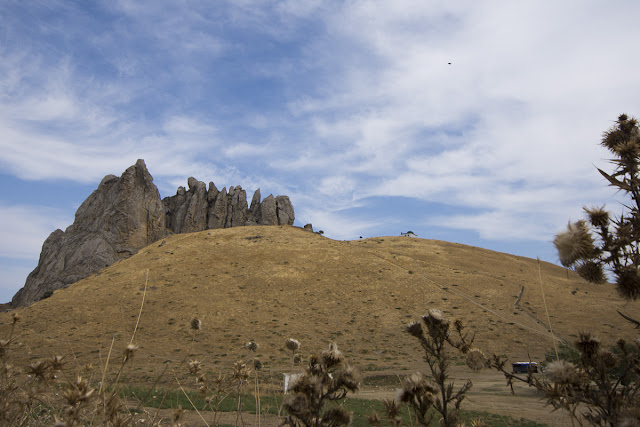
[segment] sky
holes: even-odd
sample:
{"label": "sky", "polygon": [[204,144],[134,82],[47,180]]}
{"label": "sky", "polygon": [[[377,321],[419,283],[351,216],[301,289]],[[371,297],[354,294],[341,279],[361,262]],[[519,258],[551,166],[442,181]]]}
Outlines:
{"label": "sky", "polygon": [[346,240],[378,236],[396,236],[410,229],[421,238],[446,240],[558,263],[552,239],[571,220],[582,219],[582,207],[605,205],[615,212],[620,200],[595,169],[611,170],[608,154],[598,143],[620,114],[640,115],[639,2],[574,0],[468,1],[196,0],[63,0],[0,0],[0,277],[0,302],[9,300],[36,266],[43,241],[53,230],[71,225],[77,208],[107,174],[119,175],[142,157],[163,197],[171,195],[192,176],[220,188],[241,185],[250,197],[258,187],[263,195],[288,195],[293,203],[298,227],[310,222],[328,238]]}

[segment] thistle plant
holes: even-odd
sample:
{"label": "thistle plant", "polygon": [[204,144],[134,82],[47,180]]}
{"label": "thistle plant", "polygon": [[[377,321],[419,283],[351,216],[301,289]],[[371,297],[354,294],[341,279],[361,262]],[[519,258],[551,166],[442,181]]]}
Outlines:
{"label": "thistle plant", "polygon": [[[613,154],[614,172],[609,174],[598,168],[600,173],[611,185],[628,198],[620,217],[614,217],[602,207],[584,208],[588,219],[570,223],[566,231],[558,234],[554,241],[561,262],[564,266],[574,268],[577,273],[586,280],[593,283],[604,283],[607,279],[607,271],[614,280],[620,295],[626,300],[637,300],[640,296],[640,133],[637,120],[622,113],[611,129],[604,133],[601,144]],[[640,360],[634,346],[619,339],[616,353],[601,348],[599,341],[587,333],[581,333],[575,346],[581,356],[576,364],[559,360],[549,365],[549,381],[542,381],[530,376],[523,380],[546,393],[549,404],[557,408],[567,409],[575,420],[581,417],[575,412],[578,405],[588,408],[584,418],[593,425],[640,425],[640,414],[637,410],[640,405]],[[492,364],[504,372],[504,363],[496,357]],[[622,315],[636,325],[640,324],[636,319]]]}
{"label": "thistle plant", "polygon": [[330,427],[350,424],[352,415],[341,406],[332,406],[327,408],[329,402],[335,402],[345,398],[349,392],[355,392],[359,389],[360,381],[359,376],[354,368],[345,362],[343,354],[338,350],[337,344],[333,343],[320,356],[316,355],[311,356],[308,365],[305,370],[294,382],[290,389],[292,393],[287,395],[283,402],[283,407],[289,414],[282,424],[294,427],[302,426],[309,427]]}
{"label": "thistle plant", "polygon": [[[424,426],[430,426],[436,413],[440,415],[440,425],[444,427],[456,426],[460,421],[459,413],[461,404],[472,385],[470,380],[456,389],[454,382],[449,382],[449,376],[448,371],[452,356],[450,350],[452,349],[465,355],[467,364],[475,370],[483,368],[486,364],[486,360],[480,350],[472,348],[473,337],[464,332],[464,327],[461,321],[457,319],[452,325],[439,309],[430,309],[427,314],[422,317],[422,322],[418,321],[410,323],[407,327],[407,332],[419,340],[424,350],[425,359],[429,369],[428,375],[421,372],[417,372],[406,378],[403,387],[398,391],[396,400],[409,406],[415,415],[418,423]],[[387,405],[387,413],[393,413],[394,409]]]}
{"label": "thistle plant", "polygon": [[[47,425],[66,426],[102,424],[107,425],[126,425],[132,419],[115,388],[117,380],[112,383],[109,392],[105,386],[96,391],[85,376],[74,375],[73,379],[61,382],[61,377],[65,377],[65,366],[64,357],[60,356],[31,361],[25,368],[19,369],[11,363],[11,352],[16,349],[14,333],[19,316],[14,314],[10,333],[7,340],[0,340],[0,425],[14,426],[29,425]],[[118,374],[118,379],[125,364],[132,359],[136,347],[131,345],[125,349],[121,367]]]}
{"label": "thistle plant", "polygon": [[600,173],[611,185],[628,198],[629,202],[623,205],[623,213],[617,218],[602,207],[583,208],[588,219],[569,223],[567,230],[558,234],[555,238],[554,243],[558,251],[560,261],[564,267],[574,268],[577,273],[586,280],[593,283],[604,283],[607,279],[606,271],[610,271],[621,297],[632,301],[640,298],[640,189],[640,133],[637,120],[622,113],[611,129],[604,133],[601,145],[610,151],[614,158],[609,161],[616,166],[611,174],[598,169]]}
{"label": "thistle plant", "polygon": [[62,358],[58,356],[50,360],[37,360],[32,362],[23,370],[16,367],[11,360],[11,353],[15,346],[15,330],[20,317],[15,312],[12,317],[11,329],[6,339],[0,339],[0,425],[25,425],[31,419],[35,418],[37,412],[45,412],[44,408],[48,405],[48,394],[51,384],[57,373],[62,367]]}

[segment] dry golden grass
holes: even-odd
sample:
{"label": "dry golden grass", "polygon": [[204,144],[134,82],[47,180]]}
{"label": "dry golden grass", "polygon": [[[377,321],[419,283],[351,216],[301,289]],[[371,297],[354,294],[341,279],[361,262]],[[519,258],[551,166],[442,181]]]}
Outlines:
{"label": "dry golden grass", "polygon": [[[439,308],[450,317],[461,318],[476,335],[475,345],[486,351],[504,353],[513,360],[540,359],[553,345],[547,326],[536,260],[440,241],[399,237],[380,237],[348,242],[331,240],[295,227],[265,226],[214,230],[173,236],[142,249],[136,254],[31,306],[17,310],[22,318],[18,341],[24,348],[15,354],[31,359],[61,354],[73,363],[103,366],[114,335],[118,355],[127,346],[136,324],[148,268],[148,288],[135,342],[139,346],[127,380],[151,383],[168,364],[172,370],[190,354],[202,360],[210,371],[227,370],[237,359],[249,357],[245,344],[252,339],[261,345],[256,355],[271,373],[290,370],[290,351],[283,347],[286,337],[300,340],[302,355],[325,348],[329,341],[336,341],[348,359],[362,370],[400,372],[423,366],[420,348],[404,331],[404,326],[431,308]],[[616,308],[637,315],[640,304],[622,302],[611,285],[589,285],[573,273],[552,264],[540,263],[544,289],[555,335],[572,341],[579,331],[590,330],[605,343],[613,343],[618,337],[634,338],[634,330],[616,312]],[[0,337],[7,336],[11,313],[0,314]],[[192,346],[191,318],[203,320]],[[518,307],[513,306],[523,286],[525,290]]]}

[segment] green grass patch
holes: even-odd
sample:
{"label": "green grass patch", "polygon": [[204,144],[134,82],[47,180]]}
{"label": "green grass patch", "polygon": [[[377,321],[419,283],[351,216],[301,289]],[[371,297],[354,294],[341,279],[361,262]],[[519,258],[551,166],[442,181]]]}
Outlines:
{"label": "green grass patch", "polygon": [[[476,419],[483,419],[490,427],[543,427],[546,426],[523,418],[515,419],[511,417],[477,411],[468,411],[462,410],[461,413],[462,420],[467,423]],[[384,416],[384,408],[382,403],[377,400],[355,399],[346,399],[343,406],[349,411],[353,412],[353,421],[352,426],[357,427],[365,427],[370,426],[366,417],[376,411],[382,419]],[[415,417],[405,405],[402,410],[402,417],[405,425],[415,425]],[[439,419],[436,415],[431,426],[436,427],[440,426]]]}
{"label": "green grass patch", "polygon": [[[122,389],[123,395],[143,402],[144,406],[165,409],[172,409],[180,406],[186,410],[193,410],[192,401],[199,411],[205,410],[206,404],[204,398],[196,391],[187,391],[189,400],[181,390],[163,391],[134,386],[127,386]],[[369,424],[366,417],[376,411],[383,419],[384,409],[383,404],[377,400],[348,398],[341,401],[328,403],[327,408],[342,405],[348,411],[353,412],[353,427],[367,427]],[[461,410],[461,416],[466,423],[479,418],[487,422],[490,427],[543,427],[544,425],[522,418],[516,419],[487,412]],[[263,413],[278,414],[283,395],[271,393],[261,396],[261,407]],[[237,397],[230,393],[218,404],[218,412],[235,412],[237,407]],[[241,398],[242,410],[251,413],[255,413],[255,397],[251,394],[243,394]],[[398,376],[389,376],[381,375],[368,378],[373,383],[386,383],[398,381]],[[402,411],[404,422],[410,426],[416,419],[405,406]],[[439,426],[438,419],[434,419],[433,427]]]}

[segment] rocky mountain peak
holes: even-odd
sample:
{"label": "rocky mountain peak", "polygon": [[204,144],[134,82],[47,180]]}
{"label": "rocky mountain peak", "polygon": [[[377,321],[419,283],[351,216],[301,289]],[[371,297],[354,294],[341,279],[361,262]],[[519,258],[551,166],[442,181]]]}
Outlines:
{"label": "rocky mountain peak", "polygon": [[179,186],[175,195],[162,199],[145,164],[144,160],[140,159],[120,176],[108,175],[103,178],[98,187],[80,206],[75,215],[74,223],[64,230],[55,230],[44,242],[37,267],[28,276],[24,287],[17,292],[11,302],[13,307],[28,305],[42,298],[44,294],[67,286],[137,252],[141,248],[172,233],[186,233],[218,228],[255,225],[293,225],[295,217],[293,207],[287,196],[269,196],[260,202],[260,189],[254,193],[250,207],[247,206],[246,191],[240,186],[220,190],[210,181],[209,186],[193,177],[188,178],[188,190]]}

